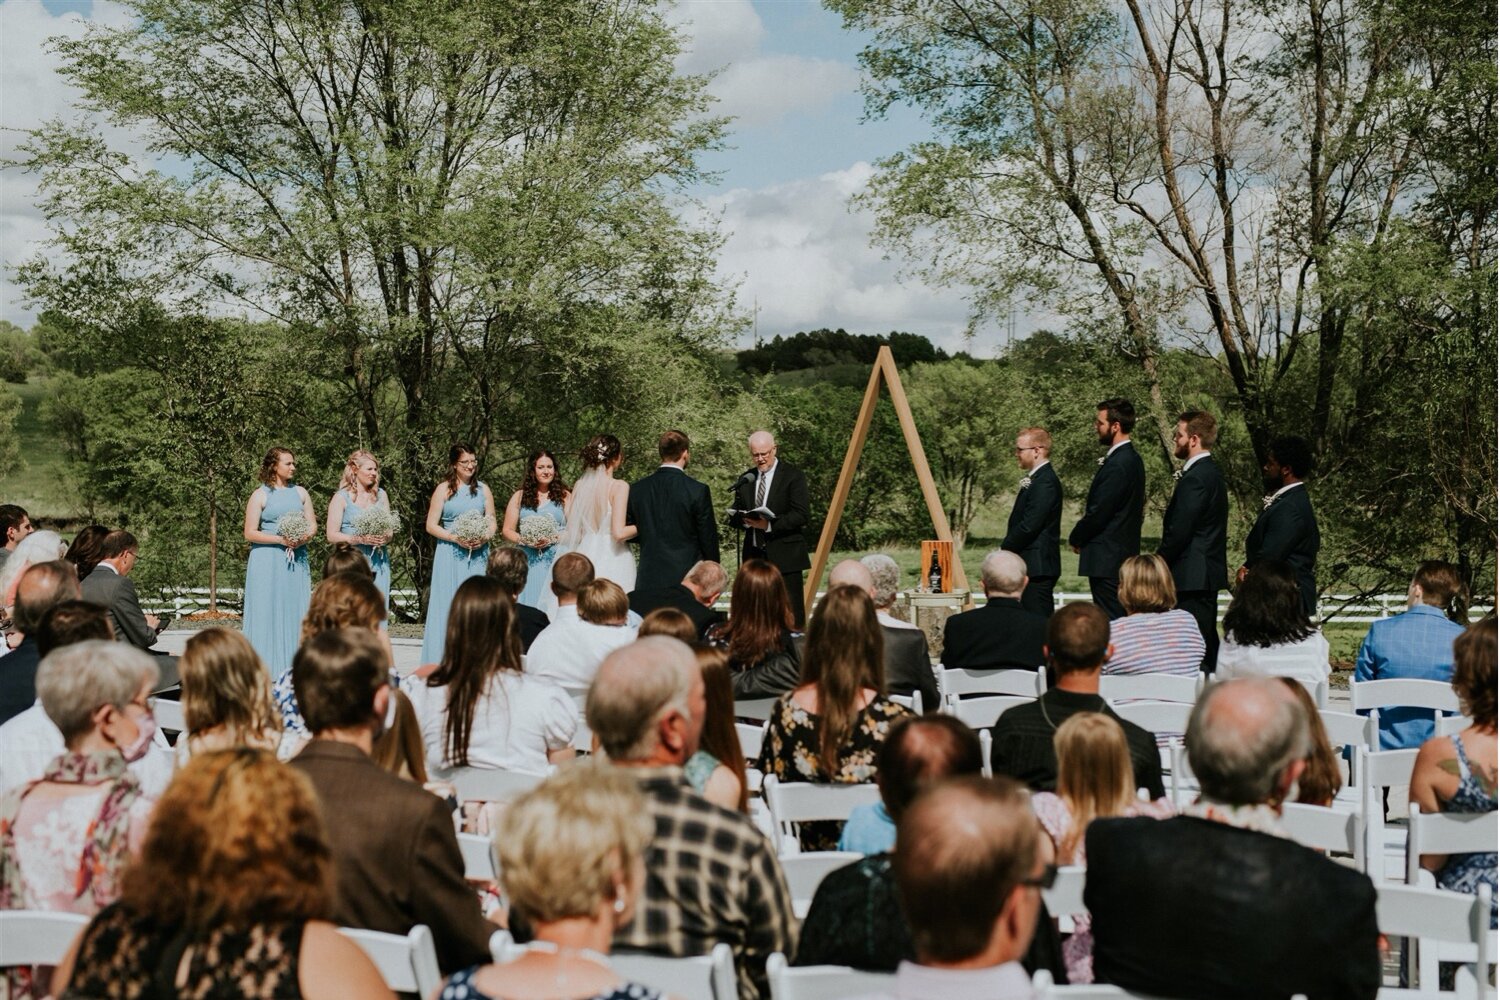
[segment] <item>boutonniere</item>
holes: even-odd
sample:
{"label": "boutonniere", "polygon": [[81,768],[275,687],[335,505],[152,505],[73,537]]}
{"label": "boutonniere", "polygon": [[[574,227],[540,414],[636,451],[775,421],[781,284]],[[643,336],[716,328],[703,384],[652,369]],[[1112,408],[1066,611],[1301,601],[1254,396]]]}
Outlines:
{"label": "boutonniere", "polygon": [[1032,485],[1032,477],[1028,475],[1021,478],[1019,482],[1019,489],[1024,490],[1028,488]]}
{"label": "boutonniere", "polygon": [[1262,499],[1263,506],[1263,510],[1269,509],[1277,499],[1277,494],[1264,495]]}
{"label": "boutonniere", "polygon": [[1097,465],[1102,467],[1105,463],[1108,456],[1107,455],[1097,459]]}
{"label": "boutonniere", "polygon": [[1185,470],[1180,469],[1175,471],[1174,470],[1172,478],[1175,481],[1181,480],[1183,476]]}

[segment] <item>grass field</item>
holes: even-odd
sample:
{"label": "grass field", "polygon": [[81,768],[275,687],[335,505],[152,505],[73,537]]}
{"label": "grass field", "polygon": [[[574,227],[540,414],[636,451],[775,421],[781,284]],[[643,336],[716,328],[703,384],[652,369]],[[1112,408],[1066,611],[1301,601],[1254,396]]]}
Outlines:
{"label": "grass field", "polygon": [[11,384],[5,387],[20,397],[23,406],[16,429],[25,466],[0,481],[0,494],[6,502],[19,504],[36,519],[72,521],[83,513],[76,491],[70,488],[66,472],[65,460],[55,437],[44,425],[40,416],[40,405],[50,392],[45,380],[34,376],[24,385]]}

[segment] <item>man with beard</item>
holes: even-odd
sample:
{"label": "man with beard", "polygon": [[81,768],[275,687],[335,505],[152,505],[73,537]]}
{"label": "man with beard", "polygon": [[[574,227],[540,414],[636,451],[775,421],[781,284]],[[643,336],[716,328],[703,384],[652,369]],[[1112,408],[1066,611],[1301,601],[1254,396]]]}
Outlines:
{"label": "man with beard", "polygon": [[1069,536],[1070,549],[1079,554],[1078,573],[1089,578],[1092,601],[1106,612],[1111,620],[1126,615],[1118,597],[1118,569],[1127,557],[1139,554],[1145,495],[1144,465],[1129,439],[1137,418],[1132,404],[1124,398],[1112,398],[1097,403],[1095,428],[1100,446],[1108,447],[1090,486],[1083,515]]}
{"label": "man with beard", "polygon": [[1304,481],[1312,466],[1312,450],[1303,438],[1283,435],[1270,443],[1262,469],[1265,492],[1262,511],[1246,540],[1246,560],[1237,573],[1237,580],[1242,580],[1249,567],[1266,560],[1282,561],[1291,566],[1297,576],[1306,613],[1311,617],[1317,612],[1317,588],[1314,571],[1320,543],[1320,534]]}
{"label": "man with beard", "polygon": [[1170,567],[1177,593],[1177,608],[1192,613],[1204,638],[1205,654],[1202,667],[1206,672],[1214,669],[1219,641],[1217,630],[1217,595],[1227,584],[1226,534],[1228,510],[1227,492],[1223,476],[1209,450],[1216,442],[1217,430],[1215,418],[1205,411],[1190,410],[1180,414],[1174,436],[1175,457],[1186,462],[1176,475],[1177,484],[1163,519],[1162,536],[1158,552]]}
{"label": "man with beard", "polygon": [[1063,495],[1059,478],[1050,463],[1051,436],[1044,428],[1027,426],[1018,433],[1015,449],[1018,464],[1024,472],[1000,548],[1020,555],[1025,562],[1028,582],[1020,598],[1022,608],[1045,617],[1053,612],[1053,591],[1061,569],[1059,549],[1060,525]]}

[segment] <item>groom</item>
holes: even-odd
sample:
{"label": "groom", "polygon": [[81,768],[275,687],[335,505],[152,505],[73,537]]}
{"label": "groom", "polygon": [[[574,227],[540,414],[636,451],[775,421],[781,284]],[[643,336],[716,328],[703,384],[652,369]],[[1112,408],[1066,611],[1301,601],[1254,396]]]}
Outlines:
{"label": "groom", "polygon": [[640,555],[635,588],[631,595],[631,609],[643,615],[663,603],[663,596],[680,582],[698,561],[718,562],[721,555],[709,488],[685,473],[690,443],[686,433],[668,429],[659,439],[660,466],[654,473],[630,485],[627,513],[628,520],[637,526]]}

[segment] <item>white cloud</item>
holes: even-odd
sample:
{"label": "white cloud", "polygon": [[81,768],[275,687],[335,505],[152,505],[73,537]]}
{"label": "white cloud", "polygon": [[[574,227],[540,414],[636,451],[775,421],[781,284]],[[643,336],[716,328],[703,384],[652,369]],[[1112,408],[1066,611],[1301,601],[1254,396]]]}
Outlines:
{"label": "white cloud", "polygon": [[669,23],[680,29],[685,36],[685,45],[676,63],[680,71],[693,74],[714,72],[735,61],[757,55],[765,33],[764,25],[750,0],[682,0],[669,8],[665,15]]}

